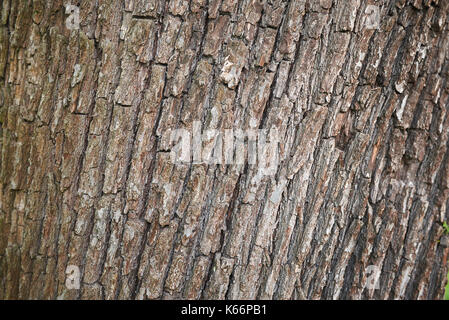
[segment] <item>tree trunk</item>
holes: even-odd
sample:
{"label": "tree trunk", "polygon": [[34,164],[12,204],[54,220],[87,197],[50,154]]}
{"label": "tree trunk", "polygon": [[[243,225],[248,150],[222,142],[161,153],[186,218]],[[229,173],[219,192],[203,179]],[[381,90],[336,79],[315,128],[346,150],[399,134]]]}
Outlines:
{"label": "tree trunk", "polygon": [[[448,266],[448,236],[443,225],[449,214],[449,1],[445,0],[208,0],[98,0],[94,1],[2,0],[0,22],[0,120],[1,124],[0,229],[0,299],[442,299]],[[177,161],[172,133],[187,133],[191,144],[199,136],[202,150],[218,151],[219,139],[205,137],[207,129],[217,129],[221,138],[228,129],[243,130],[243,153],[235,152],[230,161],[209,161],[187,154],[187,161]],[[259,146],[262,129],[277,131],[275,172],[262,173],[260,162],[249,161],[251,147]],[[260,140],[253,144],[251,129]]]}

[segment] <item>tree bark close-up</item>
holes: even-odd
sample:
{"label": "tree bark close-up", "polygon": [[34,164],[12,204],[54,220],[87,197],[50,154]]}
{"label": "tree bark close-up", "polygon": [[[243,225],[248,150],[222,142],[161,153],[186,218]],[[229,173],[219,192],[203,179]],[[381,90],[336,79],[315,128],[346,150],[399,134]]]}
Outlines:
{"label": "tree bark close-up", "polygon": [[0,299],[380,299],[443,299],[447,282],[449,260],[449,0],[1,0],[0,11]]}

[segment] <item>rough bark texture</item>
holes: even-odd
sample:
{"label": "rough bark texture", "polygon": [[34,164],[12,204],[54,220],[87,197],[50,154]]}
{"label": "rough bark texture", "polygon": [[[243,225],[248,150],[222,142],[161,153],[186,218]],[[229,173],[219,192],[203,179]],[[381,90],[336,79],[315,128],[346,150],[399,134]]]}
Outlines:
{"label": "rough bark texture", "polygon": [[[442,222],[448,220],[449,166],[449,0],[316,0],[300,1],[264,0],[104,0],[71,2],[80,7],[80,30],[67,29],[63,0],[2,0],[0,20],[0,117],[1,127],[0,298],[199,299],[329,299],[334,298],[417,299],[442,299],[447,270],[448,250]],[[162,136],[169,129],[192,126],[194,120],[201,120],[203,128],[278,128],[281,134],[279,167],[275,176],[260,176],[254,165],[171,164]],[[65,286],[67,266],[80,267],[81,289],[72,291]],[[369,4],[380,6],[380,28],[366,28],[366,9]],[[380,289],[367,289],[368,265],[380,267]]]}

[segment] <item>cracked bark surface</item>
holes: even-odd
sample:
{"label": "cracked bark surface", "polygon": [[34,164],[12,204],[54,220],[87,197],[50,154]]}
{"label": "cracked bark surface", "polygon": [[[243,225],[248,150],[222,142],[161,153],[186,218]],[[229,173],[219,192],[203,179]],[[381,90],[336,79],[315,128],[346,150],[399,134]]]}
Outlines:
{"label": "cracked bark surface", "polygon": [[[448,221],[449,165],[449,0],[311,0],[303,1],[261,0],[104,0],[71,2],[80,8],[80,30],[68,30],[63,0],[2,0],[0,20],[0,120],[1,124],[0,221],[0,299],[442,299],[448,265],[448,240],[441,223]],[[172,164],[162,135],[169,130],[182,127],[191,129],[194,121],[201,120],[203,130],[235,128],[278,128],[281,135],[278,172],[273,176],[260,176],[255,165]],[[80,267],[81,289],[69,290],[65,285],[67,267],[73,265]],[[366,28],[367,5],[380,7],[379,29]],[[367,288],[367,266],[377,266],[380,270],[379,289]]]}

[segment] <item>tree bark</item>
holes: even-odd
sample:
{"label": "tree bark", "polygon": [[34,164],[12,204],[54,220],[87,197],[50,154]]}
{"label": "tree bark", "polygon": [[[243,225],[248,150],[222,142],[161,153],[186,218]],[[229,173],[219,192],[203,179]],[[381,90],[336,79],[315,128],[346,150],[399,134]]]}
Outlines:
{"label": "tree bark", "polygon": [[[241,0],[98,0],[94,1],[2,0],[0,22],[0,121],[1,125],[0,226],[0,299],[442,299],[448,266],[448,237],[442,223],[449,220],[449,177],[449,1],[445,0]],[[174,163],[165,137],[173,129],[193,130],[195,121],[200,121],[202,129],[277,129],[279,133],[279,161],[275,175],[261,175],[256,165],[246,159],[243,164]],[[70,287],[69,277],[79,274],[80,286]],[[379,15],[371,16],[373,8],[379,8]]]}

